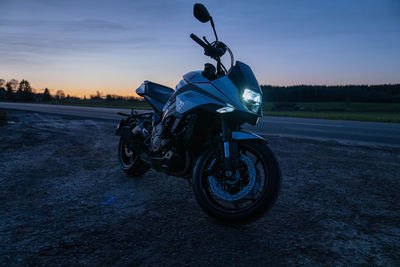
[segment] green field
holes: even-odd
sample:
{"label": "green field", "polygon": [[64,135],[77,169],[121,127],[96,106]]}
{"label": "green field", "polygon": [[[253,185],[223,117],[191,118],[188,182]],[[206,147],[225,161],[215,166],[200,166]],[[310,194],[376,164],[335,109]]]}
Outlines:
{"label": "green field", "polygon": [[[314,118],[328,119],[347,120],[365,121],[386,122],[400,122],[400,103],[359,103],[327,102],[296,103],[295,106],[299,109],[304,109],[302,110],[272,110],[275,104],[280,104],[278,103],[265,103],[264,101],[263,106],[264,115],[269,116],[286,116],[291,117]],[[151,109],[151,106],[145,102],[135,102],[131,103],[123,101],[113,101],[109,102],[105,101],[68,101],[60,104],[70,105],[74,105],[95,107],[120,108]]]}
{"label": "green field", "polygon": [[274,103],[263,103],[263,107],[264,115],[271,116],[285,116],[292,117],[315,118],[327,119],[348,120],[364,121],[387,122],[400,122],[400,103],[354,103],[332,102],[314,102],[312,103],[296,103],[297,110],[272,110],[274,106]]}
{"label": "green field", "polygon": [[[263,102],[263,111],[265,116],[285,116],[292,117],[313,118],[330,119],[364,121],[387,122],[393,122],[400,123],[400,103],[363,103],[341,102],[319,102],[297,103],[285,103],[283,104],[295,105],[296,110],[273,110],[274,106],[278,105],[283,103],[275,103]],[[107,101],[90,101],[74,100],[60,102],[61,105],[70,105],[96,107],[115,108],[120,108],[151,109],[151,106],[146,102]]]}
{"label": "green field", "polygon": [[313,118],[325,119],[344,120],[365,121],[378,122],[391,122],[400,123],[400,113],[390,112],[318,112],[296,111],[291,112],[269,111],[265,111],[264,114],[266,116],[283,116],[290,117]]}
{"label": "green field", "polygon": [[[309,111],[334,111],[357,112],[400,112],[400,103],[370,103],[348,102],[299,102],[295,103],[296,107],[301,108],[301,107]],[[263,109],[270,111],[273,107],[275,103],[267,102],[263,102]]]}

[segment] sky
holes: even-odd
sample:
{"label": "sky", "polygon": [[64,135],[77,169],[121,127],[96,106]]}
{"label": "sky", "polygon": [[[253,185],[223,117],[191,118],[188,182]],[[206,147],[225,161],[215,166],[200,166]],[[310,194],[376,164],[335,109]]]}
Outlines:
{"label": "sky", "polygon": [[[178,83],[184,73],[202,69],[205,63],[213,61],[202,54],[202,49],[188,37],[192,32],[200,36],[207,36],[208,40],[215,40],[209,23],[202,24],[193,17],[193,4],[200,1],[180,0],[0,0],[0,78],[7,80],[14,78],[18,80],[25,79],[39,92],[47,86],[53,93],[61,88],[67,94],[78,96],[93,94],[97,89],[105,94],[134,95],[134,91],[145,79],[172,87]],[[316,84],[376,84],[400,82],[400,0],[207,0],[200,3],[205,4],[214,20],[219,39],[229,46],[237,59],[251,66],[260,84],[277,85]],[[225,63],[229,66],[229,56],[225,56]]]}

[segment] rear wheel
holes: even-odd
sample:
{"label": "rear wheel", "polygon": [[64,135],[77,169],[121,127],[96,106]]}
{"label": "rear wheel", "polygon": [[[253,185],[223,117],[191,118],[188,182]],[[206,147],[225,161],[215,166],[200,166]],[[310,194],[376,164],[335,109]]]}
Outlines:
{"label": "rear wheel", "polygon": [[118,157],[120,164],[122,170],[130,176],[133,177],[138,177],[142,175],[147,172],[150,168],[142,162],[142,161],[138,155],[134,155],[134,152],[130,150],[129,149],[125,143],[122,137],[121,137],[119,142],[118,153]]}
{"label": "rear wheel", "polygon": [[193,187],[196,198],[202,209],[212,217],[220,222],[232,225],[241,225],[249,223],[260,218],[276,200],[280,186],[281,178],[279,167],[277,160],[264,141],[252,140],[247,140],[239,143],[240,157],[240,166],[234,172],[231,178],[227,178],[223,169],[223,154],[217,149],[211,149],[205,152],[198,160],[195,167],[193,178]]}

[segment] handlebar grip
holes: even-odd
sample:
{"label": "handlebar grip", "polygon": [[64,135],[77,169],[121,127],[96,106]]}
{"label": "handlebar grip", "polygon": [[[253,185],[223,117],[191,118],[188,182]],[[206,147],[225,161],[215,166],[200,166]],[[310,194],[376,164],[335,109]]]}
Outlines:
{"label": "handlebar grip", "polygon": [[201,39],[194,34],[193,33],[190,35],[190,39],[191,38],[197,43],[205,49],[207,46]]}

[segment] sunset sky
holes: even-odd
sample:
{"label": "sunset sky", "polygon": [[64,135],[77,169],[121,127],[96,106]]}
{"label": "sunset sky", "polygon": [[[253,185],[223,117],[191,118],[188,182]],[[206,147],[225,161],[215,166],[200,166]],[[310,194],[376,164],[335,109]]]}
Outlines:
{"label": "sunset sky", "polygon": [[[184,73],[203,68],[204,63],[211,62],[203,53],[200,47],[188,37],[192,32],[200,36],[206,35],[210,41],[214,39],[209,24],[202,24],[193,17],[193,4],[200,1],[164,0],[92,0],[0,0],[0,78],[7,80],[14,78],[18,80],[26,79],[39,91],[47,86],[54,92],[61,88],[67,94],[79,96],[88,95],[98,90],[104,93],[131,95],[144,79],[174,87]],[[206,5],[214,19],[220,39],[230,46],[237,59],[250,65],[261,84],[282,85],[305,84],[375,84],[400,82],[400,0],[267,0],[259,1],[209,0],[200,2]]]}

